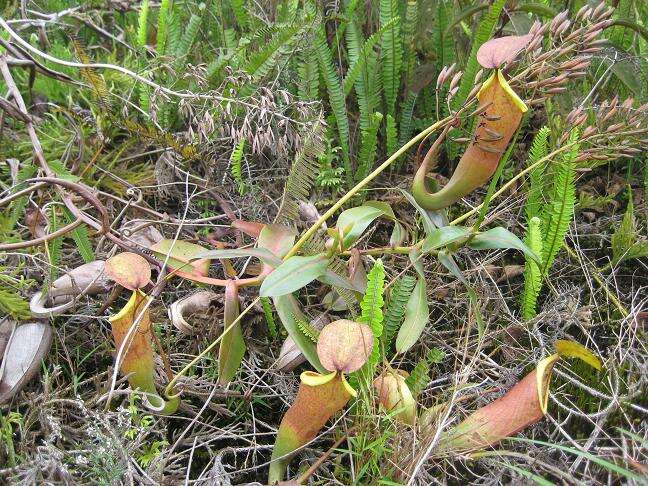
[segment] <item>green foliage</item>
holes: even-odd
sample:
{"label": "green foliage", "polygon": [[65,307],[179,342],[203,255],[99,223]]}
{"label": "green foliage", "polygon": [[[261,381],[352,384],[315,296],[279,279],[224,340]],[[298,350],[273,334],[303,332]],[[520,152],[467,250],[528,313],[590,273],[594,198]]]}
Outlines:
{"label": "green foliage", "polygon": [[370,119],[370,124],[367,130],[362,133],[362,139],[360,151],[358,157],[358,165],[355,176],[355,180],[359,181],[365,178],[373,167],[378,146],[378,141],[377,137],[381,122],[383,118],[382,114],[377,112],[372,115]]}
{"label": "green foliage", "polygon": [[323,135],[323,127],[319,124],[306,134],[302,143],[302,148],[296,155],[285,185],[281,203],[276,219],[277,222],[293,226],[299,217],[299,202],[303,200],[307,200],[311,189],[316,179],[319,166],[319,157],[324,151],[324,147],[322,143]]}
{"label": "green foliage", "polygon": [[387,152],[389,156],[396,151],[398,147],[397,146],[398,140],[397,135],[397,131],[396,122],[394,118],[391,114],[387,114],[386,119],[386,140]]}
{"label": "green foliage", "polygon": [[[189,53],[196,39],[203,19],[203,15],[192,14],[188,22],[184,27],[178,42],[174,44],[174,55],[176,62],[184,63],[184,59]],[[174,16],[174,21],[179,23],[179,19]]]}
{"label": "green foliage", "polygon": [[387,109],[387,115],[396,116],[396,102],[398,95],[400,86],[403,55],[403,42],[401,34],[401,25],[398,0],[380,0],[380,25],[384,27],[391,22],[391,24],[383,35],[381,40],[382,82]]}
{"label": "green foliage", "polygon": [[615,265],[622,261],[634,258],[639,258],[648,256],[648,240],[639,236],[635,219],[631,190],[628,188],[628,204],[621,223],[612,235],[611,242],[613,257],[612,261]]}
{"label": "green foliage", "polygon": [[577,142],[579,134],[576,130],[570,134],[569,143],[576,143],[556,164],[554,175],[551,184],[552,189],[550,193],[548,202],[542,213],[542,224],[544,235],[542,261],[543,259],[542,273],[546,274],[551,267],[556,256],[563,244],[569,225],[574,214],[575,200],[575,173],[574,160],[578,154],[579,146]]}
{"label": "green foliage", "polygon": [[148,24],[149,4],[149,0],[143,0],[141,4],[140,11],[138,18],[137,42],[138,46],[142,47],[146,46],[147,42],[148,34]]}
{"label": "green foliage", "polygon": [[320,69],[320,72],[327,90],[332,111],[336,122],[347,181],[349,185],[352,183],[352,169],[350,159],[349,134],[349,124],[344,94],[342,86],[334,65],[331,51],[326,41],[326,33],[322,24],[314,40],[314,48]]}
{"label": "green foliage", "polygon": [[230,171],[232,176],[236,182],[238,188],[239,194],[244,195],[246,188],[246,184],[243,179],[242,170],[242,162],[245,145],[245,140],[243,137],[236,145],[230,156]]}
{"label": "green foliage", "polygon": [[260,300],[263,310],[266,322],[270,336],[274,339],[278,336],[277,327],[276,323],[272,309],[271,302],[270,298],[265,297],[261,297]]}
{"label": "green foliage", "polygon": [[[534,317],[536,313],[536,302],[542,286],[542,275],[540,267],[536,261],[528,257],[526,259],[524,277],[524,289],[522,297],[522,315],[524,319],[530,319]],[[542,255],[543,251],[543,242],[541,224],[541,220],[535,216],[529,220],[525,242],[536,254]]]}
{"label": "green foliage", "polygon": [[429,384],[430,378],[430,369],[433,364],[440,364],[445,357],[445,353],[441,350],[437,348],[433,348],[428,351],[427,355],[418,361],[409,377],[406,378],[406,382],[415,398]]}
{"label": "green foliage", "polygon": [[319,75],[317,59],[310,50],[305,52],[304,59],[299,63],[298,70],[299,79],[298,88],[298,95],[301,100],[306,101],[318,99],[319,85]]}
{"label": "green foliage", "polygon": [[396,335],[404,317],[406,305],[408,301],[416,283],[416,278],[410,275],[404,275],[395,282],[391,291],[385,314],[383,335],[382,338],[384,349],[387,351],[391,346],[393,339]]}
{"label": "green foliage", "polygon": [[[532,169],[529,174],[529,187],[525,209],[527,224],[534,217],[539,216],[542,205],[544,184],[543,181],[544,170],[545,166],[541,164]],[[533,140],[528,157],[527,166],[530,166],[548,155],[548,148],[547,143],[550,130],[545,126],[538,131]]]}
{"label": "green foliage", "polygon": [[368,377],[373,376],[373,371],[380,358],[379,341],[383,332],[383,323],[384,285],[385,273],[382,261],[378,258],[367,276],[367,288],[360,305],[362,313],[359,320],[367,324],[372,330],[374,337],[374,344],[372,353],[364,368]]}
{"label": "green foliage", "polygon": [[171,8],[172,0],[161,0],[158,14],[157,37],[157,51],[159,55],[165,54],[165,52],[169,31],[169,23],[171,12]]}
{"label": "green foliage", "polygon": [[320,332],[315,328],[308,322],[295,316],[293,316],[297,325],[299,329],[303,334],[315,344],[317,344]]}
{"label": "green foliage", "polygon": [[33,280],[24,278],[22,274],[22,267],[10,269],[5,266],[0,266],[0,313],[11,316],[13,319],[22,320],[28,319],[32,316],[29,307],[29,302],[21,296],[20,291],[26,289],[33,284]]}

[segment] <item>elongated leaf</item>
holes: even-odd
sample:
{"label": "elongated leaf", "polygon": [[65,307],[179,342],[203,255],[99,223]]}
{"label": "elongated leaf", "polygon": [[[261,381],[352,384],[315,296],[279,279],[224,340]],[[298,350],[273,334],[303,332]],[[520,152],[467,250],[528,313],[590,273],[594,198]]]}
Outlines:
{"label": "elongated leaf", "polygon": [[451,243],[453,243],[467,237],[470,233],[472,229],[459,226],[443,226],[445,227],[438,228],[431,231],[426,238],[423,244],[422,251],[427,252],[443,247]]}
{"label": "elongated leaf", "polygon": [[290,294],[273,297],[273,301],[279,317],[285,329],[311,365],[321,373],[327,373],[327,371],[322,365],[317,354],[316,346],[309,337],[304,334],[298,327],[297,319],[307,321],[309,319],[302,313],[297,300]]}
{"label": "elongated leaf", "polygon": [[427,300],[427,293],[425,280],[419,277],[416,285],[406,305],[404,321],[398,333],[395,346],[397,353],[403,353],[410,349],[418,340],[429,321],[429,310]]}
{"label": "elongated leaf", "polygon": [[206,252],[205,248],[195,244],[181,240],[163,239],[149,248],[153,251],[157,258],[164,262],[168,258],[168,266],[173,270],[179,270],[184,274],[200,276],[207,276],[209,267],[209,260],[201,259],[196,260],[196,255]]}
{"label": "elongated leaf", "polygon": [[246,347],[243,337],[241,322],[232,325],[240,313],[238,293],[238,288],[234,281],[230,279],[226,286],[225,292],[224,315],[224,334],[220,343],[218,365],[219,363],[219,371],[218,384],[224,385],[230,382],[236,374],[245,353]]}
{"label": "elongated leaf", "polygon": [[485,249],[516,249],[521,251],[528,257],[536,262],[541,263],[540,257],[515,235],[503,227],[497,227],[479,234],[474,237],[469,244],[471,248],[480,250]]}
{"label": "elongated leaf", "polygon": [[325,273],[328,263],[328,259],[323,255],[315,255],[311,256],[294,256],[285,261],[265,278],[262,284],[259,292],[261,297],[274,297],[289,294],[305,286]]}
{"label": "elongated leaf", "polygon": [[336,227],[343,232],[344,236],[343,245],[345,249],[350,247],[355,243],[370,224],[376,219],[385,213],[381,209],[371,206],[360,206],[343,211],[337,219]]}

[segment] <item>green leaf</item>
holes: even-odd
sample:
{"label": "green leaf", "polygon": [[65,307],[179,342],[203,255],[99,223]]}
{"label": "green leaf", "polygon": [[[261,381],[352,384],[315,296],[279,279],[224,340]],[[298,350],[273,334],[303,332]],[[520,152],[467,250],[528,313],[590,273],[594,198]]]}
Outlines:
{"label": "green leaf", "polygon": [[427,294],[426,283],[424,279],[419,277],[406,306],[404,321],[398,333],[396,340],[396,353],[404,353],[412,347],[418,340],[429,321],[429,309],[427,301]]}
{"label": "green leaf", "polygon": [[[541,164],[532,169],[529,175],[529,181],[530,185],[525,206],[525,211],[527,218],[527,223],[535,216],[539,216],[543,198],[543,193],[544,165]],[[546,126],[538,131],[533,140],[528,157],[527,166],[531,166],[548,154],[548,148],[547,143],[550,131]]]}
{"label": "green leaf", "polygon": [[259,294],[263,297],[274,297],[289,294],[305,286],[325,273],[328,265],[328,259],[323,255],[315,255],[311,256],[295,256],[291,257],[285,261],[268,275],[264,280],[260,288]]}
{"label": "green leaf", "polygon": [[303,321],[308,321],[299,307],[298,301],[291,295],[286,295],[273,297],[274,304],[282,324],[297,346],[304,355],[311,365],[321,373],[329,373],[322,365],[319,360],[316,349],[316,345],[300,329],[296,319]]}
{"label": "green leaf", "polygon": [[372,378],[374,370],[380,358],[379,341],[383,331],[383,322],[384,318],[383,314],[384,296],[383,298],[385,273],[382,261],[378,258],[367,276],[367,288],[361,303],[362,314],[359,320],[367,324],[371,328],[374,338],[373,349],[368,361],[362,368],[364,377]]}
{"label": "green leaf", "polygon": [[384,33],[381,39],[382,80],[388,115],[394,116],[396,111],[396,102],[400,86],[403,53],[402,38],[400,30],[401,25],[399,11],[399,6],[397,0],[380,0],[379,6],[380,16],[380,23],[383,28],[391,21],[392,24]]}
{"label": "green leaf", "polygon": [[448,222],[446,214],[444,210],[436,211],[430,211],[426,210],[419,205],[411,194],[405,190],[401,189],[403,195],[417,211],[421,217],[425,233],[429,235],[435,228],[447,226]]}
{"label": "green leaf", "polygon": [[137,44],[142,47],[146,46],[147,42],[148,25],[149,4],[149,0],[142,0],[140,12],[138,18]]}
{"label": "green leaf", "polygon": [[474,249],[480,250],[489,249],[516,249],[521,251],[529,258],[539,263],[541,262],[540,257],[534,252],[514,234],[502,227],[497,227],[478,234],[469,242],[468,246]]}
{"label": "green leaf", "polygon": [[472,229],[460,226],[445,226],[440,228],[437,228],[429,232],[423,244],[422,249],[423,252],[427,252],[444,247],[449,244],[456,242],[470,235]]}
{"label": "green leaf", "polygon": [[416,283],[416,278],[410,275],[405,275],[395,282],[391,291],[389,300],[385,314],[384,323],[384,330],[382,338],[386,351],[390,347],[393,339],[401,325],[405,314],[405,308]]}
{"label": "green leaf", "polygon": [[270,298],[265,297],[261,297],[260,300],[264,313],[270,336],[274,339],[278,336],[276,323],[272,309]]}
{"label": "green leaf", "polygon": [[[87,227],[83,225],[74,229],[71,233],[73,239],[79,252],[85,263],[88,263],[96,259],[90,239]],[[66,208],[64,208],[64,213],[67,223],[71,223],[75,219],[71,212]]]}
{"label": "green leaf", "polygon": [[179,270],[188,273],[196,273],[205,276],[208,274],[209,264],[209,260],[196,260],[196,256],[207,251],[205,248],[193,243],[181,240],[163,239],[155,244],[150,248],[159,260],[163,262],[168,258],[168,266],[174,270]]}
{"label": "green leaf", "polygon": [[350,248],[360,237],[369,225],[376,219],[384,214],[384,211],[376,207],[363,205],[343,211],[339,216],[336,225],[337,229],[342,231],[344,236],[343,241],[343,245],[345,249]]}
{"label": "green leaf", "polygon": [[225,293],[224,316],[224,331],[227,330],[222,337],[219,348],[219,371],[218,384],[224,385],[230,382],[236,374],[246,350],[246,346],[243,337],[241,322],[231,325],[240,315],[240,311],[238,293],[238,288],[231,280],[226,287]]}
{"label": "green leaf", "polygon": [[[522,317],[527,320],[533,318],[536,314],[536,308],[537,298],[542,287],[542,273],[540,267],[537,262],[529,258],[526,259],[524,276],[525,280],[524,291],[522,297]],[[541,255],[543,243],[542,238],[542,233],[540,225],[541,221],[538,217],[532,217],[527,230],[526,243],[536,255]]]}

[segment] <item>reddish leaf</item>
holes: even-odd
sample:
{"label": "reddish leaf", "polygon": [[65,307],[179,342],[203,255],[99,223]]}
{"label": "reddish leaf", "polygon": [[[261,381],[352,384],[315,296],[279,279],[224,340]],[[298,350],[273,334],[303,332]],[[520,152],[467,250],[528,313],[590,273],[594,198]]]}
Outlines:
{"label": "reddish leaf", "polygon": [[374,339],[372,331],[366,324],[344,319],[333,322],[324,327],[320,333],[317,345],[317,353],[324,368],[331,371],[337,371],[349,373],[357,370],[365,364],[372,352]]}
{"label": "reddish leaf", "polygon": [[527,34],[522,36],[508,36],[490,40],[481,45],[477,53],[477,59],[480,65],[485,68],[498,68],[502,65],[515,59],[519,52],[527,46],[532,39],[533,34]]}

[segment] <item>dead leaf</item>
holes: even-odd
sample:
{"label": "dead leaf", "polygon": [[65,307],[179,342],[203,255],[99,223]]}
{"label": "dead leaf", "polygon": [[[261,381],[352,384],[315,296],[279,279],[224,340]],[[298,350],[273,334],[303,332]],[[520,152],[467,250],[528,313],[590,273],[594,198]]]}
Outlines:
{"label": "dead leaf", "polygon": [[172,303],[168,310],[169,317],[175,327],[185,334],[194,335],[198,333],[198,330],[187,322],[185,318],[193,314],[202,313],[206,313],[213,304],[219,297],[219,295],[210,291],[203,290],[190,295]]}
{"label": "dead leaf", "polygon": [[[50,349],[52,337],[52,328],[48,323],[40,322],[28,322],[14,328],[6,344],[0,370],[0,403],[6,402],[18,393],[38,372],[40,368],[41,361]],[[5,334],[6,329],[3,324]]]}

